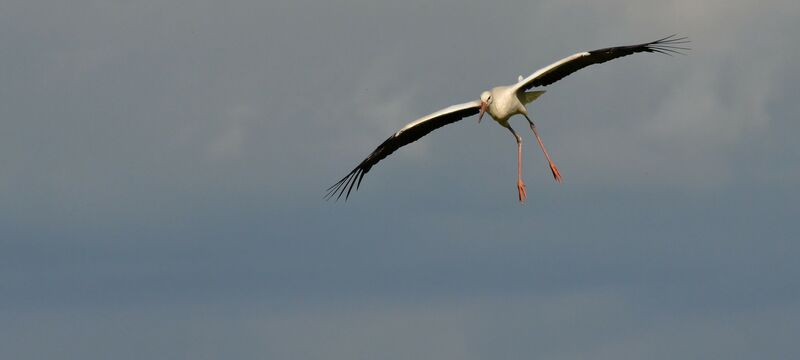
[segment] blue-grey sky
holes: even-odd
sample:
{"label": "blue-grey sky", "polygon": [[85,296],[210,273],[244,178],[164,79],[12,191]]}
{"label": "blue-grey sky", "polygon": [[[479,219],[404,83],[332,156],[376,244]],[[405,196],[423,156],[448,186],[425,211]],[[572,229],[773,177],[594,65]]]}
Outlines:
{"label": "blue-grey sky", "polygon": [[[0,314],[0,358],[9,359],[619,359],[800,358],[795,336],[800,332],[799,162],[800,4],[792,1],[688,0],[662,1],[470,1],[252,0],[34,1],[8,0],[0,3]],[[636,55],[582,70],[553,85],[529,109],[566,181],[555,184],[524,120],[511,120],[523,136],[528,202],[522,207],[516,202],[516,149],[512,136],[493,122],[468,119],[435,132],[376,165],[347,204],[323,202],[324,191],[403,124],[446,106],[476,99],[482,90],[509,83],[573,52],[652,40],[675,32],[692,38],[689,56]]]}

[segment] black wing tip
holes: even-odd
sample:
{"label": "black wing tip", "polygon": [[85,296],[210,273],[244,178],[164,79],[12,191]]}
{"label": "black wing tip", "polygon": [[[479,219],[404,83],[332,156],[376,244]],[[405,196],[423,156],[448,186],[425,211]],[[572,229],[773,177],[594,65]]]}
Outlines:
{"label": "black wing tip", "polygon": [[681,55],[688,55],[681,51],[689,51],[692,49],[683,45],[691,42],[687,36],[680,36],[677,34],[673,34],[657,40],[647,43],[641,45],[644,51],[664,54],[672,56],[676,54]]}
{"label": "black wing tip", "polygon": [[326,195],[322,198],[326,201],[333,199],[335,203],[344,195],[344,201],[347,201],[354,186],[357,191],[360,186],[360,183],[366,171],[363,167],[359,165],[335,184],[328,188]]}

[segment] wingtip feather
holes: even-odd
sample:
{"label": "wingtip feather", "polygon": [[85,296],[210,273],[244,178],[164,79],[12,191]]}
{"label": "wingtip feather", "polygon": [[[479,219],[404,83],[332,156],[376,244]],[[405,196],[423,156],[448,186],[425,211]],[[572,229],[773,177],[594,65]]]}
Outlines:
{"label": "wingtip feather", "polygon": [[678,34],[673,34],[666,37],[644,44],[645,51],[650,52],[654,52],[667,55],[675,55],[673,54],[687,55],[681,51],[690,51],[691,48],[684,46],[678,46],[681,45],[690,43],[689,37],[683,36],[678,38]]}

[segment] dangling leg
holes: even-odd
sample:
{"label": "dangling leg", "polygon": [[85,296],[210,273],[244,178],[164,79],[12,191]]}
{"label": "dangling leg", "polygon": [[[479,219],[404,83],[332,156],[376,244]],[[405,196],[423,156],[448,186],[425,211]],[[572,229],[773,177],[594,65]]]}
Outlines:
{"label": "dangling leg", "polygon": [[550,168],[555,180],[560,183],[562,180],[560,173],[548,153],[542,141],[539,136],[535,125],[528,116],[527,114],[523,114],[528,121],[531,128],[536,138],[538,143],[546,158],[549,164]]}
{"label": "dangling leg", "polygon": [[522,171],[522,140],[520,136],[506,123],[505,124],[501,124],[509,130],[515,138],[517,143],[518,151],[518,181],[517,179],[518,194],[520,203],[524,203],[526,196],[526,187],[522,179],[521,173]]}

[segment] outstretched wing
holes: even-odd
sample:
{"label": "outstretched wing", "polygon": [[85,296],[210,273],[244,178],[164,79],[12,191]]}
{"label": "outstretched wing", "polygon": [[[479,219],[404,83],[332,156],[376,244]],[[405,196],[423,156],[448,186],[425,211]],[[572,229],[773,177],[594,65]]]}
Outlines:
{"label": "outstretched wing", "polygon": [[464,118],[478,113],[480,108],[480,100],[451,106],[411,122],[395,133],[381,144],[365,159],[347,175],[328,189],[325,197],[327,201],[335,196],[337,200],[345,193],[345,201],[354,187],[358,189],[364,175],[377,163],[398,149],[417,140],[436,129]]}
{"label": "outstretched wing", "polygon": [[565,58],[537,71],[526,78],[519,81],[516,85],[518,91],[524,91],[534,87],[549,85],[585,67],[595,64],[603,63],[617,58],[641,52],[658,53],[670,55],[674,53],[680,54],[680,50],[689,50],[689,48],[680,46],[689,42],[688,38],[672,35],[652,42],[635,45],[612,47],[586,52],[577,53]]}

